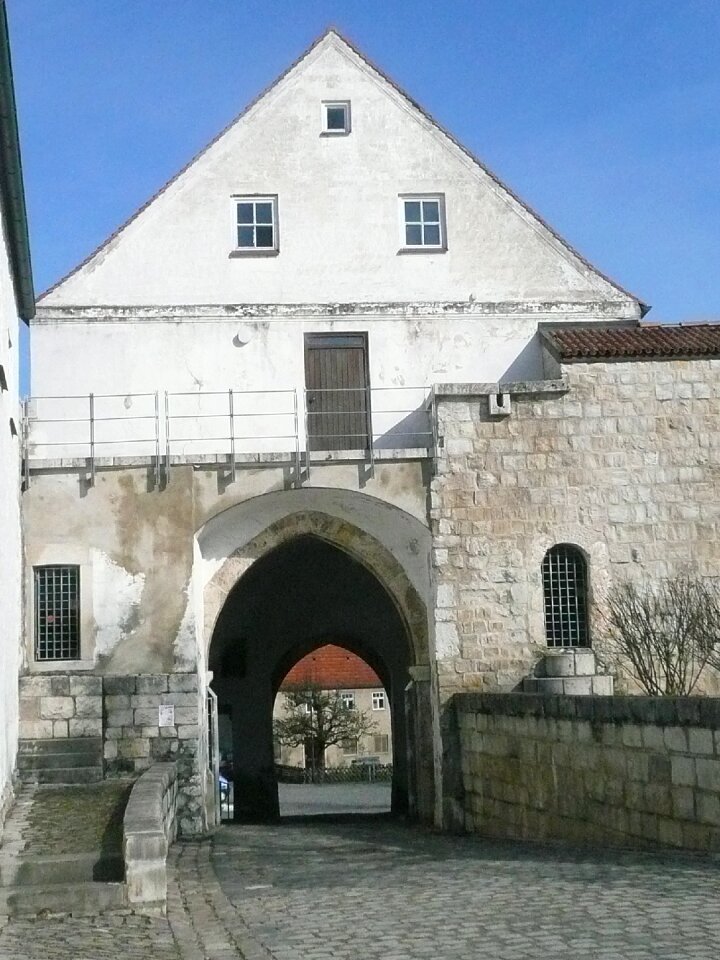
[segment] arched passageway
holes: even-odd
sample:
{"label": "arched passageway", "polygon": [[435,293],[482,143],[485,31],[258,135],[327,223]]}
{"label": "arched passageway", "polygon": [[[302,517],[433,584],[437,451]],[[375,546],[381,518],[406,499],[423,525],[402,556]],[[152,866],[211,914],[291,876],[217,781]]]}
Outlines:
{"label": "arched passageway", "polygon": [[408,629],[393,599],[373,572],[339,547],[315,535],[301,534],[287,540],[254,561],[231,590],[215,624],[208,660],[221,714],[229,715],[232,732],[234,791],[234,814],[236,819],[273,819],[279,814],[273,750],[272,721],[273,702],[284,675],[301,657],[327,642],[339,643],[372,665],[388,693],[392,715],[394,770],[392,790],[392,810],[399,813],[408,808],[408,744],[405,715],[405,690],[415,658]]}

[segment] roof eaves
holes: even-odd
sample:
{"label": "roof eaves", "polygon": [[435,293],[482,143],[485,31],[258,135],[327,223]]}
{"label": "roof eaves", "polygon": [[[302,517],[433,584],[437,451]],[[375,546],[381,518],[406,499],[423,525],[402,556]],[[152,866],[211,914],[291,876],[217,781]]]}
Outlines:
{"label": "roof eaves", "polygon": [[5,0],[0,0],[0,193],[4,223],[8,242],[12,276],[18,313],[26,323],[35,315],[35,300],[20,149],[7,16]]}

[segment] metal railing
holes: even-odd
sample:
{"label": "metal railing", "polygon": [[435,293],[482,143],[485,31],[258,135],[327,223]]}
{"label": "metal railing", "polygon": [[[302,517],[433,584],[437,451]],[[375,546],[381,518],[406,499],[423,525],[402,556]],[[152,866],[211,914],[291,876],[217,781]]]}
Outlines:
{"label": "metal railing", "polygon": [[384,451],[400,451],[412,456],[434,456],[436,442],[431,392],[427,387],[379,387],[375,388],[193,391],[126,394],[92,394],[77,396],[36,396],[25,400],[23,411],[24,480],[29,483],[30,467],[51,461],[86,460],[92,485],[98,460],[124,458],[146,459],[152,464],[156,485],[163,474],[167,483],[173,463],[219,462],[227,465],[233,481],[238,467],[285,462],[293,466],[296,485],[309,476],[311,464],[337,460],[366,460],[372,475],[377,457]]}

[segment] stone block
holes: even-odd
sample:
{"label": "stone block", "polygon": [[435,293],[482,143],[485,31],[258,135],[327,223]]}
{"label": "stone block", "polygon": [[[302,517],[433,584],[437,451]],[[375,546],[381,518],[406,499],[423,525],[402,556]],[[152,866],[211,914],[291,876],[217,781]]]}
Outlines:
{"label": "stone block", "polygon": [[75,696],[102,696],[103,690],[103,682],[102,677],[91,675],[71,675],[69,679],[70,695]]}
{"label": "stone block", "polygon": [[688,728],[689,753],[696,755],[712,755],[714,752],[713,731],[699,728]]}
{"label": "stone block", "polygon": [[638,748],[642,748],[642,731],[640,727],[632,724],[624,724],[621,729],[621,737],[623,745],[629,747]]}
{"label": "stone block", "polygon": [[[198,722],[198,710],[197,705],[190,707],[180,707],[175,709],[175,719],[176,725],[191,724]],[[157,711],[155,716],[157,720]]]}
{"label": "stone block", "polygon": [[168,676],[163,674],[157,675],[141,675],[136,678],[136,694],[158,694],[168,692]]}
{"label": "stone block", "polygon": [[648,724],[642,725],[642,738],[644,747],[657,752],[664,752],[666,748],[663,728],[659,726]]}
{"label": "stone block", "polygon": [[65,697],[70,696],[70,678],[66,675],[61,676],[51,676],[51,695],[54,697]]}
{"label": "stone block", "polygon": [[62,696],[40,697],[40,715],[42,719],[68,719],[74,716],[75,710],[75,704],[73,698],[69,696]]}
{"label": "stone block", "polygon": [[170,692],[161,695],[160,703],[165,704],[179,706],[197,706],[199,702],[199,692]]}
{"label": "stone block", "polygon": [[179,725],[177,728],[178,734],[177,732],[178,739],[184,740],[191,739],[195,739],[199,737],[200,729],[198,724],[189,724],[185,725]]}
{"label": "stone block", "polygon": [[676,819],[683,820],[694,820],[696,815],[695,808],[695,789],[689,787],[671,787],[671,794],[673,815]]}
{"label": "stone block", "polygon": [[136,689],[136,676],[131,675],[125,676],[107,676],[103,678],[103,688],[105,695],[130,695],[135,693]]}
{"label": "stone block", "polygon": [[103,714],[103,703],[102,696],[90,695],[79,695],[75,697],[75,716],[79,718],[97,719],[101,719]]}
{"label": "stone block", "polygon": [[101,737],[103,733],[103,725],[102,720],[96,719],[69,719],[69,737]]}
{"label": "stone block", "polygon": [[53,739],[53,720],[38,720],[36,721],[20,721],[19,728],[19,735],[20,739]]}
{"label": "stone block", "polygon": [[720,759],[708,759],[700,758],[695,761],[697,776],[697,783],[700,788],[706,790],[713,791],[720,794]]}
{"label": "stone block", "polygon": [[665,727],[664,734],[664,741],[667,749],[673,752],[684,753],[688,753],[688,742],[687,729],[680,727],[671,727]]}
{"label": "stone block", "polygon": [[198,678],[196,673],[185,673],[183,674],[171,674],[168,679],[169,683],[169,690],[172,692],[197,692],[198,688]]}
{"label": "stone block", "polygon": [[158,726],[158,707],[156,706],[149,708],[138,708],[133,711],[133,723],[137,726]]}
{"label": "stone block", "polygon": [[694,758],[683,756],[673,756],[671,759],[671,772],[672,782],[674,786],[687,786],[692,787],[696,785],[697,781],[696,767]]}
{"label": "stone block", "polygon": [[44,697],[48,697],[52,695],[51,682],[51,677],[43,676],[27,676],[19,678],[19,695],[20,699],[28,699]]}
{"label": "stone block", "polygon": [[37,720],[40,719],[40,697],[34,698],[30,699],[20,699],[19,704],[19,719],[27,721]]}
{"label": "stone block", "polygon": [[135,709],[156,709],[160,702],[160,694],[137,694],[130,697],[130,706]]}
{"label": "stone block", "polygon": [[683,842],[682,829],[682,825],[669,818],[661,817],[658,821],[658,842],[666,846],[681,847]]}
{"label": "stone block", "polygon": [[590,695],[592,692],[592,682],[593,678],[589,676],[566,677],[563,682],[564,688],[563,692],[567,695]]}
{"label": "stone block", "polygon": [[130,708],[130,695],[126,694],[106,694],[104,698],[104,704],[107,711],[120,710],[126,710]]}
{"label": "stone block", "polygon": [[112,760],[117,758],[118,752],[118,746],[116,741],[105,741],[103,749],[103,753],[105,760]]}
{"label": "stone block", "polygon": [[138,738],[133,740],[122,740],[117,743],[117,754],[120,759],[135,759],[149,756],[150,750],[149,740]]}
{"label": "stone block", "polygon": [[134,713],[132,709],[114,709],[108,711],[106,715],[106,723],[107,727],[113,727],[132,726],[134,719]]}
{"label": "stone block", "polygon": [[58,738],[59,739],[68,737],[68,720],[55,720],[53,723],[53,739]]}
{"label": "stone block", "polygon": [[701,822],[710,824],[716,826],[720,826],[720,795],[699,790],[696,795],[697,817]]}

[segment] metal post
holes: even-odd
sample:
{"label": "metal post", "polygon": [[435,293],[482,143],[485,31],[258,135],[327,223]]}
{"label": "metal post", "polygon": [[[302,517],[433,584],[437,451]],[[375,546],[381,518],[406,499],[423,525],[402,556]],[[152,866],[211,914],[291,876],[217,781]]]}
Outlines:
{"label": "metal post", "polygon": [[216,823],[220,822],[222,818],[220,791],[220,761],[218,707],[217,694],[208,686],[207,692],[208,700],[208,741],[209,765],[213,776],[216,819]]}
{"label": "metal post", "polygon": [[164,398],[165,424],[165,481],[168,485],[170,481],[170,424],[169,401],[168,391],[164,391]]}
{"label": "metal post", "polygon": [[90,392],[89,397],[90,434],[90,485],[94,487],[95,479],[95,425],[94,402],[94,394]]}
{"label": "metal post", "polygon": [[294,408],[293,412],[294,420],[295,448],[295,487],[299,489],[302,485],[299,432],[298,389],[293,390],[293,400]]}
{"label": "metal post", "polygon": [[231,462],[231,479],[234,483],[236,479],[235,435],[234,434],[235,430],[234,425],[234,396],[232,388],[228,390],[229,404],[230,436]]}
{"label": "metal post", "polygon": [[159,396],[158,391],[155,391],[154,396],[155,437],[155,458],[154,481],[156,487],[160,486],[160,438],[159,415]]}
{"label": "metal post", "polygon": [[371,391],[369,383],[366,387],[366,417],[368,436],[370,466],[369,475],[374,478],[375,472],[375,464],[374,441],[372,418]]}
{"label": "metal post", "polygon": [[435,391],[433,386],[431,393],[430,409],[432,453],[432,472],[434,476],[437,470],[437,463],[439,454],[438,449],[438,435],[437,412],[437,408]]}
{"label": "metal post", "polygon": [[21,404],[22,414],[21,428],[22,434],[22,473],[23,477],[22,486],[22,490],[28,490],[30,483],[29,454],[29,398],[25,398]]}
{"label": "metal post", "polygon": [[310,442],[309,427],[308,408],[307,395],[308,391],[305,387],[303,390],[304,406],[305,443],[306,451],[306,479],[309,480],[310,478],[311,467],[310,462]]}

